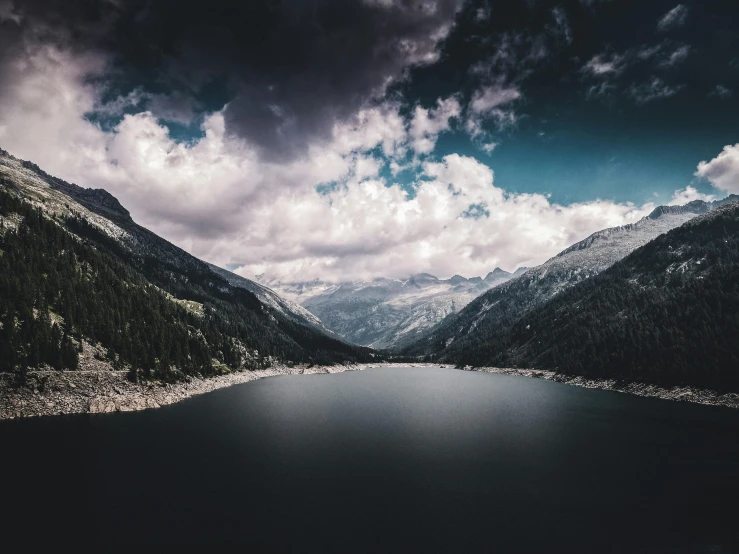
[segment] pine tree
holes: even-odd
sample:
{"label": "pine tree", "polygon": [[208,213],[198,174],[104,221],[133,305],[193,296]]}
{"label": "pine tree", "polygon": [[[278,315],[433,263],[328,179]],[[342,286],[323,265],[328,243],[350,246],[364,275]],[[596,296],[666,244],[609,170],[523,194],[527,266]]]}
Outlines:
{"label": "pine tree", "polygon": [[76,347],[69,334],[65,333],[61,341],[61,358],[63,367],[70,370],[76,370],[79,365],[79,355]]}
{"label": "pine tree", "polygon": [[64,366],[61,347],[62,337],[62,333],[57,323],[53,323],[51,330],[51,335],[47,351],[46,362],[56,370],[61,370]]}

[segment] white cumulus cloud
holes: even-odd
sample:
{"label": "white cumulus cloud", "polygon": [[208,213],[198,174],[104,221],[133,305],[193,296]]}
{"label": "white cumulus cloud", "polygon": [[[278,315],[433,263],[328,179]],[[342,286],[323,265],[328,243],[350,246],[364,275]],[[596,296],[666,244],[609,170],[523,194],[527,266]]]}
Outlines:
{"label": "white cumulus cloud", "polygon": [[[28,62],[12,66],[13,78],[0,85],[0,145],[19,157],[34,161],[50,173],[83,186],[105,188],[121,200],[135,220],[197,256],[220,265],[236,265],[247,278],[265,271],[284,280],[339,280],[380,276],[400,277],[426,270],[443,278],[454,274],[483,275],[498,265],[505,268],[537,264],[598,229],[636,221],[654,207],[595,200],[562,206],[542,194],[511,194],[495,181],[493,169],[474,158],[453,154],[437,159],[428,154],[419,161],[417,154],[423,153],[462,111],[455,97],[440,100],[431,109],[417,108],[406,118],[401,105],[390,102],[366,107],[334,127],[330,139],[312,143],[305,155],[284,163],[266,160],[248,143],[228,133],[222,112],[210,113],[202,123],[203,138],[189,143],[176,143],[154,113],[146,111],[125,116],[111,133],[105,131],[84,117],[99,104],[100,93],[86,77],[105,68],[105,61],[45,48],[29,51]],[[491,111],[518,98],[517,92],[499,90],[480,94],[478,109]],[[415,169],[419,174],[409,183],[399,183],[382,170],[394,160],[394,170]]]}
{"label": "white cumulus cloud", "polygon": [[710,161],[701,161],[698,166],[694,176],[706,179],[717,188],[730,193],[739,193],[739,143],[732,145],[727,145],[720,154]]}
{"label": "white cumulus cloud", "polygon": [[697,200],[710,201],[715,200],[716,196],[699,192],[695,187],[689,185],[684,189],[674,191],[673,197],[668,204],[672,206],[677,205],[682,205]]}
{"label": "white cumulus cloud", "polygon": [[450,129],[450,120],[460,116],[461,108],[459,101],[453,96],[443,100],[439,98],[436,108],[430,110],[417,105],[415,109],[409,131],[412,148],[419,154],[429,154],[434,148],[439,134]]}

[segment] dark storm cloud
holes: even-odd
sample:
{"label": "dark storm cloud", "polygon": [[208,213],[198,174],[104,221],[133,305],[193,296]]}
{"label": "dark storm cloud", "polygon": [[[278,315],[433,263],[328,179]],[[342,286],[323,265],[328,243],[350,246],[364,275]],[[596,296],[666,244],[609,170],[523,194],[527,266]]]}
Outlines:
{"label": "dark storm cloud", "polygon": [[[140,0],[22,0],[14,2],[14,11],[35,34],[74,48],[99,50],[111,55],[116,69],[113,89],[123,94],[140,85],[148,92],[157,94],[157,108],[163,112],[181,113],[189,105],[183,98],[184,92],[197,96],[214,83],[219,83],[228,102],[226,113],[227,130],[250,141],[271,157],[287,156],[304,149],[309,140],[327,136],[334,122],[351,116],[360,106],[384,93],[386,86],[402,78],[409,66],[426,64],[436,59],[438,43],[446,35],[463,0],[268,0],[237,2],[222,0],[201,1],[161,0],[156,2]],[[206,104],[209,98],[198,98]]]}

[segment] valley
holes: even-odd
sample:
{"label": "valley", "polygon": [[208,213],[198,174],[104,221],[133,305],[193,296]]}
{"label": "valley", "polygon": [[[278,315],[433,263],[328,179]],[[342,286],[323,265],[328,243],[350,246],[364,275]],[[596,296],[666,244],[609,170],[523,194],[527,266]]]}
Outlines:
{"label": "valley", "polygon": [[0,442],[2,551],[233,550],[269,554],[684,554],[739,553],[739,36],[738,0],[628,2],[603,0],[157,0],[0,0]]}
{"label": "valley", "polygon": [[[255,282],[193,257],[133,222],[127,210],[103,190],[83,189],[50,176],[35,165],[2,153],[0,162],[3,282],[3,386],[7,393],[4,417],[76,412],[142,409],[166,404],[225,385],[277,374],[334,372],[380,363],[448,364],[470,369],[497,367],[506,372],[525,372],[562,382],[683,400],[716,399],[739,389],[733,340],[739,311],[733,280],[739,217],[736,196],[713,202],[694,201],[681,206],[661,206],[637,223],[596,232],[539,266],[509,273],[498,268],[483,277],[440,279],[424,272],[404,279],[379,278],[334,284],[320,281],[283,283],[260,274]],[[714,305],[719,289],[724,298],[717,312],[691,311],[695,306]],[[35,296],[23,296],[19,277],[34,283]],[[51,244],[67,254],[52,263]],[[66,292],[60,295],[56,278],[65,281]],[[730,396],[715,403],[735,405]],[[697,324],[701,339],[690,336]],[[24,339],[36,348],[22,348]]]}
{"label": "valley", "polygon": [[520,268],[511,274],[497,267],[483,278],[477,277],[468,279],[458,275],[444,280],[429,274],[422,273],[403,279],[376,278],[371,280],[347,282],[333,284],[319,281],[300,283],[282,283],[264,275],[256,276],[256,279],[309,311],[340,336],[353,343],[378,349],[393,349],[408,344],[449,315],[459,311],[475,298],[484,292],[524,273],[527,268]]}

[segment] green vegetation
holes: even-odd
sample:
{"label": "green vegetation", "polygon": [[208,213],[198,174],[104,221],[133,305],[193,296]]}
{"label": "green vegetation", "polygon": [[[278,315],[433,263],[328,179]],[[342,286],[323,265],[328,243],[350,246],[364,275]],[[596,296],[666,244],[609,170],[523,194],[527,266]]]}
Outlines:
{"label": "green vegetation", "polygon": [[474,341],[468,336],[463,342],[464,346],[436,344],[436,359],[472,366],[528,367],[554,369],[564,373],[590,377],[645,381],[665,385],[694,385],[725,390],[739,390],[739,216],[739,203],[734,202],[658,237],[599,275],[578,284],[524,315],[510,325],[474,330]]}
{"label": "green vegetation", "polygon": [[[231,286],[194,258],[186,265],[135,253],[79,217],[52,219],[7,187],[0,187],[0,215],[19,214],[19,229],[0,235],[0,246],[6,252],[0,259],[0,371],[18,373],[47,364],[58,369],[76,369],[78,362],[78,346],[83,338],[108,348],[108,359],[119,367],[130,365],[130,379],[154,377],[170,381],[187,374],[216,375],[230,370],[263,367],[267,356],[298,362],[332,363],[364,360],[370,351],[354,347],[292,322],[263,306],[251,292]],[[50,311],[61,317],[61,322],[52,324]]]}

